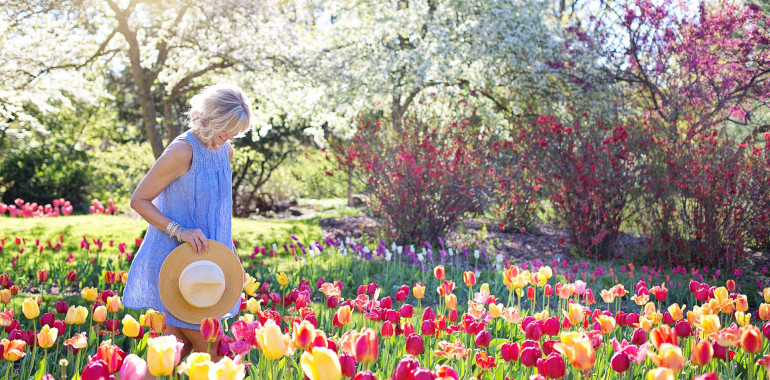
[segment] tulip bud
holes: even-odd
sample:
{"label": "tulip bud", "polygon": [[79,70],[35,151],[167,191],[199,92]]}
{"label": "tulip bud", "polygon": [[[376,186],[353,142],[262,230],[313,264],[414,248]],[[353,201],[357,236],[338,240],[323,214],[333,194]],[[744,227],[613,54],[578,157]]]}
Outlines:
{"label": "tulip bud", "polygon": [[411,334],[406,340],[406,352],[414,356],[418,356],[422,354],[424,350],[424,345],[423,338],[419,335],[415,334]]}
{"label": "tulip bud", "polygon": [[421,329],[421,334],[430,336],[435,335],[436,331],[435,321],[431,320],[425,320],[422,324]]}
{"label": "tulip bud", "polygon": [[355,358],[351,355],[345,352],[344,352],[339,356],[339,360],[341,368],[341,374],[345,377],[353,377],[356,372],[356,366],[357,364]]}
{"label": "tulip bud", "polygon": [[484,348],[488,347],[491,342],[491,333],[487,330],[484,329],[477,333],[474,341],[476,346],[479,347],[484,347]]}
{"label": "tulip bud", "polygon": [[403,304],[405,305],[402,305],[399,311],[400,314],[402,318],[406,318],[408,319],[412,317],[413,315],[413,306],[408,304]]}
{"label": "tulip bud", "polygon": [[740,346],[747,352],[751,354],[756,354],[762,350],[762,341],[760,332],[758,328],[752,325],[747,325],[741,329],[740,342]]}
{"label": "tulip bud", "polygon": [[467,271],[463,273],[463,278],[466,286],[474,286],[476,283],[476,277],[474,272],[470,271]]}
{"label": "tulip bud", "polygon": [[392,323],[388,320],[386,320],[383,324],[381,328],[381,335],[384,337],[390,337],[394,335],[394,328]]}
{"label": "tulip bud", "polygon": [[335,296],[332,296],[328,298],[326,303],[328,308],[335,308],[337,307],[339,303],[339,299]]}
{"label": "tulip bud", "polygon": [[630,366],[630,361],[625,353],[621,352],[616,352],[613,356],[611,360],[611,366],[613,370],[619,373],[622,373],[628,370]]}
{"label": "tulip bud", "polygon": [[390,309],[392,306],[392,301],[391,297],[388,296],[380,300],[380,306],[381,308]]}
{"label": "tulip bud", "polygon": [[52,313],[44,313],[40,318],[40,322],[41,326],[51,326],[55,320],[54,314]]}
{"label": "tulip bud", "polygon": [[434,320],[436,319],[436,315],[434,311],[430,307],[426,307],[424,310],[422,317],[422,319],[423,321],[428,320]]}
{"label": "tulip bud", "polygon": [[500,346],[501,352],[501,356],[505,362],[509,362],[518,360],[519,354],[519,347],[518,343],[506,343]]}
{"label": "tulip bud", "polygon": [[647,335],[643,329],[641,328],[636,328],[633,333],[631,343],[635,345],[640,345],[644,344],[647,340]]}
{"label": "tulip bud", "polygon": [[543,359],[537,359],[537,369],[539,374],[548,378],[555,379],[560,379],[564,377],[566,373],[566,368],[565,363],[562,357],[559,353],[554,353]]}
{"label": "tulip bud", "polygon": [[62,314],[67,313],[68,309],[68,305],[66,301],[62,300],[56,301],[55,308],[58,314]]}
{"label": "tulip bud", "polygon": [[378,335],[373,329],[364,329],[355,342],[355,356],[358,362],[365,363],[371,363],[376,362],[378,355]]}
{"label": "tulip bud", "polygon": [[688,321],[684,320],[678,320],[675,326],[675,330],[678,337],[682,338],[686,338],[692,335],[694,335],[694,333],[691,326]]}
{"label": "tulip bud", "polygon": [[446,274],[443,265],[439,265],[434,268],[434,275],[438,280],[442,280],[446,278]]}
{"label": "tulip bud", "polygon": [[452,324],[453,323],[457,322],[458,318],[458,313],[456,309],[451,309],[449,312],[449,320]]}
{"label": "tulip bud", "polygon": [[93,313],[92,317],[94,322],[100,323],[105,321],[107,316],[107,310],[105,306],[101,305],[96,307]]}
{"label": "tulip bud", "polygon": [[410,357],[406,357],[401,360],[397,365],[394,371],[392,376],[392,380],[409,380],[413,378],[413,373],[420,367],[418,361]]}
{"label": "tulip bud", "polygon": [[520,355],[520,359],[522,364],[527,367],[531,367],[536,366],[538,358],[539,360],[542,356],[542,353],[539,347],[534,346],[530,346],[522,349]]}

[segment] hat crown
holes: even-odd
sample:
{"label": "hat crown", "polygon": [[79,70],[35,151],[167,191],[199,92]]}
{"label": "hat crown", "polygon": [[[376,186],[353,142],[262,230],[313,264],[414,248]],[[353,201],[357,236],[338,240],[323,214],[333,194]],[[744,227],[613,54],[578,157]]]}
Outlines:
{"label": "hat crown", "polygon": [[221,268],[216,263],[206,260],[201,260],[189,263],[179,275],[179,290],[185,300],[191,305],[198,308],[205,308],[215,305],[221,298],[225,290],[226,283],[224,274]]}

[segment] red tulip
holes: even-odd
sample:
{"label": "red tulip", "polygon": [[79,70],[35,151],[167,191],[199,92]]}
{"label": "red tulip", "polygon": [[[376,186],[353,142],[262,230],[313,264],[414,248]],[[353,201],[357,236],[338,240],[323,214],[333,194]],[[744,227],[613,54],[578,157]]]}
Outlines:
{"label": "red tulip", "polygon": [[386,320],[383,324],[381,328],[381,335],[384,337],[390,337],[394,335],[394,328],[392,323],[388,320]]}
{"label": "red tulip", "polygon": [[548,335],[551,336],[555,336],[559,335],[560,325],[558,317],[552,317],[548,319],[543,323],[543,332]]}
{"label": "red tulip", "polygon": [[413,358],[407,357],[401,360],[394,371],[392,376],[392,380],[408,380],[412,379],[412,375],[419,367],[419,362]]}
{"label": "red tulip", "polygon": [[39,282],[43,283],[48,281],[49,277],[49,273],[48,270],[44,269],[41,269],[37,271],[37,274]]}
{"label": "red tulip", "polygon": [[430,307],[426,307],[424,310],[422,317],[422,319],[423,321],[428,320],[434,320],[436,319],[436,315],[434,311]]}
{"label": "red tulip", "polygon": [[66,275],[66,278],[67,282],[71,283],[76,281],[78,276],[77,272],[74,270],[69,270]]}
{"label": "red tulip", "polygon": [[644,344],[647,340],[647,336],[645,332],[642,328],[636,328],[633,333],[631,343],[635,345],[640,345]]}
{"label": "red tulip", "polygon": [[339,299],[335,296],[332,296],[328,298],[326,303],[328,308],[335,308],[337,307],[339,303]]}
{"label": "red tulip", "polygon": [[450,309],[449,314],[449,320],[452,324],[453,323],[457,322],[458,318],[458,313],[456,309]]}
{"label": "red tulip", "polygon": [[523,346],[520,355],[520,359],[521,363],[527,367],[534,367],[537,363],[537,359],[540,359],[542,356],[542,352],[538,346],[529,346],[525,348]]}
{"label": "red tulip", "polygon": [[41,326],[48,325],[46,326],[52,327],[53,322],[55,321],[55,317],[53,313],[44,313],[40,318],[40,322]]}
{"label": "red tulip", "polygon": [[124,359],[127,354],[123,351],[119,347],[115,345],[102,343],[102,345],[98,348],[94,357],[103,361],[107,365],[107,369],[110,374],[114,373],[118,371],[122,365]]}
{"label": "red tulip", "polygon": [[87,363],[81,375],[81,379],[108,379],[111,377],[111,373],[109,372],[107,364],[102,360],[96,359]]}
{"label": "red tulip", "polygon": [[566,368],[565,363],[560,353],[553,353],[546,358],[537,360],[537,365],[538,373],[543,376],[547,378],[556,379],[560,379],[564,377],[566,373]]}
{"label": "red tulip", "polygon": [[421,329],[421,333],[424,335],[430,336],[435,335],[436,331],[436,326],[434,321],[432,320],[425,320],[422,324]]}
{"label": "red tulip", "polygon": [[353,378],[353,380],[378,380],[376,376],[370,371],[364,371],[356,374]]}
{"label": "red tulip", "polygon": [[459,374],[451,367],[447,365],[438,365],[435,372],[438,378],[445,380],[451,379],[455,380],[459,380]]}
{"label": "red tulip", "polygon": [[412,355],[417,356],[421,355],[424,350],[424,345],[423,338],[419,335],[415,334],[411,334],[406,340],[406,352]]}
{"label": "red tulip", "polygon": [[518,343],[506,343],[500,346],[502,359],[506,362],[516,361],[519,357],[519,347]]}
{"label": "red tulip", "polygon": [[490,357],[485,351],[481,351],[476,354],[475,359],[477,366],[483,370],[487,370],[496,367],[494,356]]}

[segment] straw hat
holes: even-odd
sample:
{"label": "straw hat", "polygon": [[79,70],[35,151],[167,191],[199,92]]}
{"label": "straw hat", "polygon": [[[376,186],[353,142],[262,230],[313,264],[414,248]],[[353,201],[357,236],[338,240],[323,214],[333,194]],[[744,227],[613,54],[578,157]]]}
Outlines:
{"label": "straw hat", "polygon": [[216,241],[208,239],[208,251],[197,255],[190,244],[183,244],[174,249],[167,257],[161,266],[158,283],[162,303],[166,310],[179,320],[194,324],[200,324],[204,318],[221,318],[239,302],[243,285],[242,278],[242,267],[236,254],[224,245]]}

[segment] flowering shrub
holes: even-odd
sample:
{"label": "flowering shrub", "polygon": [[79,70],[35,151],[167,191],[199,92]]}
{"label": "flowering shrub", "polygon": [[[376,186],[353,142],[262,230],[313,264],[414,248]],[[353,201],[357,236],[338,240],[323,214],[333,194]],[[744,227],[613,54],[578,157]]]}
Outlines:
{"label": "flowering shrub", "polygon": [[662,174],[652,174],[658,179],[650,184],[650,191],[645,193],[645,210],[650,216],[651,223],[648,229],[650,245],[658,258],[668,265],[682,265],[694,263],[732,269],[743,262],[747,244],[767,245],[768,201],[770,190],[770,134],[765,134],[763,143],[740,143],[726,136],[723,131],[713,129],[696,135],[683,147],[672,146],[665,141],[656,140],[658,147],[650,157],[660,154],[668,159],[662,166]]}
{"label": "flowering shrub", "polygon": [[611,255],[614,242],[624,218],[624,208],[635,191],[635,179],[638,173],[635,148],[627,126],[623,125],[609,126],[598,121],[596,126],[587,126],[587,115],[583,114],[581,118],[571,124],[562,124],[552,116],[540,116],[529,133],[523,131],[519,137],[526,148],[521,152],[526,158],[525,165],[543,188],[553,205],[555,218],[569,228],[571,241],[591,258],[606,258]]}
{"label": "flowering shrub", "polygon": [[42,206],[35,203],[24,202],[21,198],[17,198],[12,205],[7,205],[3,203],[0,203],[0,216],[4,215],[6,211],[8,212],[10,217],[23,217],[27,218],[32,217],[54,217],[62,215],[66,216],[72,213],[73,209],[69,201],[65,201],[64,199],[54,199],[52,203],[54,205],[48,204]]}
{"label": "flowering shrub", "polygon": [[405,120],[399,130],[386,129],[382,120],[361,123],[346,156],[364,175],[375,202],[374,211],[386,220],[390,234],[399,242],[436,242],[439,236],[444,235],[467,212],[483,209],[491,193],[493,171],[488,159],[487,136],[479,131],[475,114],[461,101],[457,106],[462,116],[455,122],[442,122],[414,117]]}

